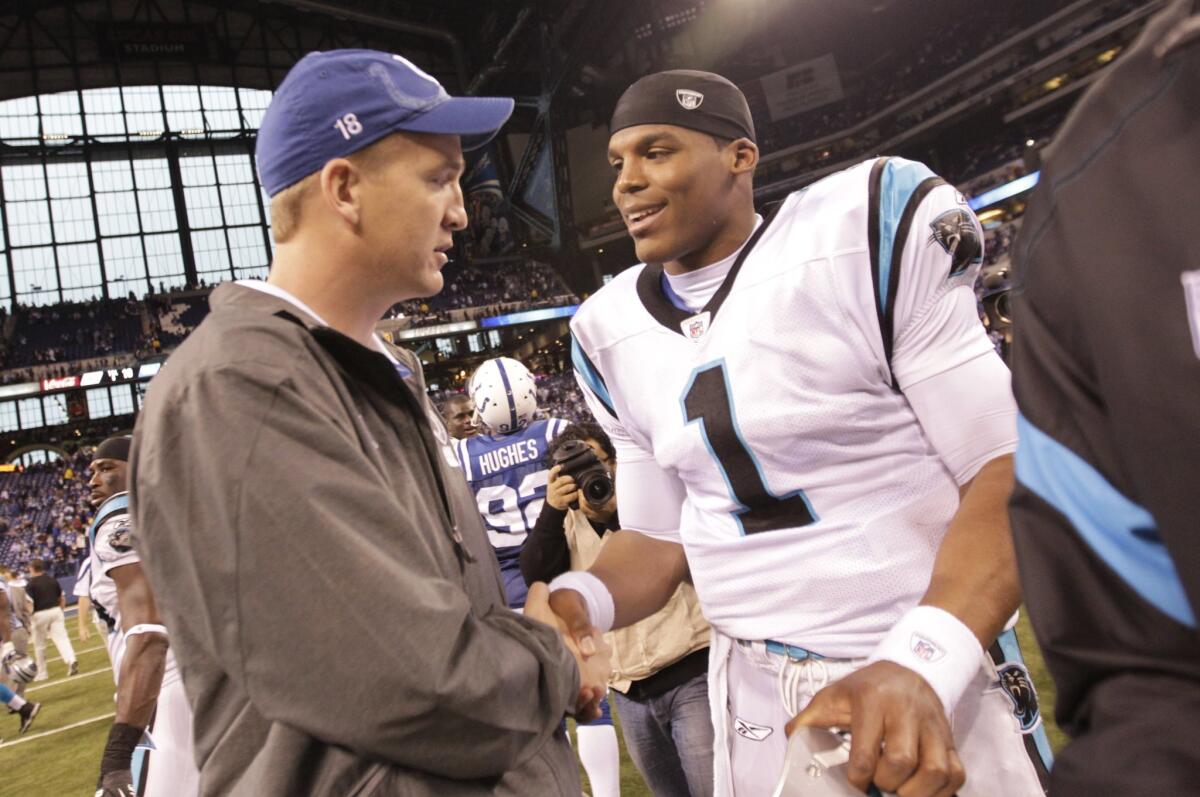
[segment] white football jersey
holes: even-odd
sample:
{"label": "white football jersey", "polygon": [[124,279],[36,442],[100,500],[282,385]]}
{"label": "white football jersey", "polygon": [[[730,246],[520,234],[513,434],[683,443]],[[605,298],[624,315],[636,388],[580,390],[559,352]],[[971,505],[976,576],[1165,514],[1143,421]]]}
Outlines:
{"label": "white football jersey", "polygon": [[[89,531],[89,560],[86,569],[81,565],[80,578],[88,578],[89,596],[98,615],[108,628],[107,644],[113,668],[114,681],[119,679],[126,637],[121,622],[116,585],[109,573],[119,567],[140,562],[140,558],[133,546],[131,518],[129,511],[129,497],[126,491],[109,497],[98,509]],[[179,679],[172,650],[168,647],[163,678],[164,686]]]}
{"label": "white football jersey", "polygon": [[[982,232],[961,194],[918,163],[883,157],[859,164],[791,195],[755,230],[706,307],[696,313],[675,304],[658,265],[638,265],[621,274],[584,303],[571,323],[576,374],[595,416],[613,438],[617,451],[618,498],[623,526],[683,543],[706,618],[725,635],[748,640],[776,639],[834,657],[864,657],[927,589],[936,551],[959,503],[959,485],[975,474],[950,472],[903,391],[981,357],[997,357],[978,318],[973,285],[982,261]],[[656,479],[621,479],[635,463],[658,468]],[[998,412],[1014,412],[1011,395],[970,399],[995,403]],[[672,492],[678,496],[672,522],[661,519]]]}

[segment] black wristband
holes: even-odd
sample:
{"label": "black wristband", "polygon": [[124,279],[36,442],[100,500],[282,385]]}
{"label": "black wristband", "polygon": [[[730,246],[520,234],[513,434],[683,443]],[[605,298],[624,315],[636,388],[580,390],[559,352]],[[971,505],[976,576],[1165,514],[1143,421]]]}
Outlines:
{"label": "black wristband", "polygon": [[101,762],[100,773],[101,780],[107,774],[111,772],[130,769],[132,765],[132,756],[137,745],[141,740],[145,730],[125,723],[114,723],[110,731]]}

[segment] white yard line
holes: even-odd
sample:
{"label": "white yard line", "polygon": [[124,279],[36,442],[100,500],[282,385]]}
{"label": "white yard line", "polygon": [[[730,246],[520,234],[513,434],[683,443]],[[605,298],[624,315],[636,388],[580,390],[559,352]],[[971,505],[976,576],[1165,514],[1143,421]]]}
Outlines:
{"label": "white yard line", "polygon": [[[105,649],[105,646],[101,645],[101,646],[84,649],[75,651],[77,657],[82,654]],[[60,657],[48,658],[47,663],[62,661],[64,660]]]}
{"label": "white yard line", "polygon": [[72,683],[78,680],[112,671],[111,666],[74,676],[68,676],[56,680],[52,679],[49,683],[42,682],[37,686],[30,687],[26,689],[26,694],[52,687],[68,683]]}
{"label": "white yard line", "polygon": [[41,738],[57,734],[99,721],[114,718],[115,712],[110,713],[80,721],[63,727],[48,731],[21,737],[13,741],[9,742],[0,743],[0,749],[4,749]]}

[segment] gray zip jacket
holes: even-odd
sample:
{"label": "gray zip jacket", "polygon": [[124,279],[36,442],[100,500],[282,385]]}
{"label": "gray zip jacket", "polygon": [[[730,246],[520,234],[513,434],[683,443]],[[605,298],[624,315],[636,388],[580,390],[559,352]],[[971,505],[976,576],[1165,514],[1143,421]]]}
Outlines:
{"label": "gray zip jacket", "polygon": [[195,749],[204,795],[579,795],[578,770],[560,726],[580,687],[575,663],[554,631],[505,608],[498,568],[473,500],[424,388],[418,359],[402,349],[394,352],[414,373],[404,378],[387,358],[320,324],[288,301],[234,283],[213,290],[210,314],[172,356],[150,387],[134,438],[130,477],[138,548],[167,628],[194,714]]}

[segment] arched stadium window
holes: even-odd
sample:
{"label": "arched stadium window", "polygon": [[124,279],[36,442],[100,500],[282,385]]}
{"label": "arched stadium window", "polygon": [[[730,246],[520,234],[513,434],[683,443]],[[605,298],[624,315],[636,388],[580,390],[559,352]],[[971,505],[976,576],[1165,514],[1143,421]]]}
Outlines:
{"label": "arched stadium window", "polygon": [[63,457],[57,451],[50,449],[35,449],[20,453],[12,463],[26,468],[31,466],[48,464],[59,460]]}
{"label": "arched stadium window", "polygon": [[253,157],[256,130],[272,95],[270,91],[222,86],[143,85],[85,89],[0,101],[0,257],[12,280],[0,280],[0,306],[41,306],[102,297],[119,298],[182,288],[189,282],[210,285],[229,279],[265,276],[271,255],[269,203],[258,182]]}

